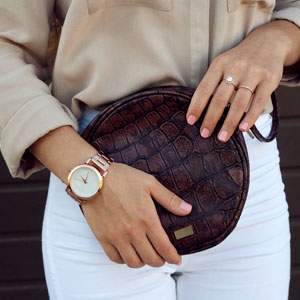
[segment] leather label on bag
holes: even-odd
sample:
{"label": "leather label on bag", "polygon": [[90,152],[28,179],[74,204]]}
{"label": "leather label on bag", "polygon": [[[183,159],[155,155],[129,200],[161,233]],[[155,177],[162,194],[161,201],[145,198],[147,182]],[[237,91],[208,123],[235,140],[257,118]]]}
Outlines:
{"label": "leather label on bag", "polygon": [[174,234],[177,240],[178,240],[183,238],[194,234],[193,226],[192,225],[188,225],[190,226],[187,226],[178,230],[174,231]]}

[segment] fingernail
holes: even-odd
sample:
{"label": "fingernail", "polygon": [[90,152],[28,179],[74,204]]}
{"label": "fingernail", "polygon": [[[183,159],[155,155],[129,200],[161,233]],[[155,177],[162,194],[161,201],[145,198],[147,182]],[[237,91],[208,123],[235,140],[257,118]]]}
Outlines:
{"label": "fingernail", "polygon": [[228,132],[226,131],[222,131],[219,135],[219,140],[224,141],[226,140],[228,136]]}
{"label": "fingernail", "polygon": [[185,211],[189,211],[188,212],[192,209],[192,206],[188,203],[184,201],[181,201],[180,206],[181,209]]}
{"label": "fingernail", "polygon": [[193,125],[195,123],[196,119],[197,118],[193,115],[190,115],[187,120],[187,121],[189,125]]}
{"label": "fingernail", "polygon": [[203,138],[207,138],[209,135],[209,130],[207,128],[203,128],[201,131],[201,135]]}
{"label": "fingernail", "polygon": [[247,122],[243,122],[240,126],[241,129],[246,131],[249,125]]}

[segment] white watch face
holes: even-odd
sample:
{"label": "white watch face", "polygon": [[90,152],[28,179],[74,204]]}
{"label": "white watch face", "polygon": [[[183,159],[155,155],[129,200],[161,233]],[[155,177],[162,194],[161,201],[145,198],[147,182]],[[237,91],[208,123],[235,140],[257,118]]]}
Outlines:
{"label": "white watch face", "polygon": [[95,195],[97,192],[102,186],[103,182],[103,178],[96,168],[93,167],[88,165],[81,165],[73,169],[69,176],[69,180],[70,186],[73,192],[77,195],[82,198],[89,198]]}

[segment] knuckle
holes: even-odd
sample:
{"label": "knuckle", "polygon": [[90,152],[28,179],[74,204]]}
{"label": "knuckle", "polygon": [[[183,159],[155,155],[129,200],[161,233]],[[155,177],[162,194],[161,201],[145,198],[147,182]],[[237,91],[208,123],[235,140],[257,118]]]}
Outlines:
{"label": "knuckle", "polygon": [[213,98],[212,102],[213,102],[215,106],[225,106],[226,100],[224,99],[225,98],[217,95]]}
{"label": "knuckle", "polygon": [[120,264],[124,264],[123,260],[118,256],[111,254],[106,253],[110,260],[113,262]]}
{"label": "knuckle", "polygon": [[237,98],[234,101],[233,106],[238,110],[244,110],[247,104],[247,103],[244,98],[239,98],[241,97]]}
{"label": "knuckle", "polygon": [[276,75],[271,73],[267,71],[265,71],[264,76],[264,80],[270,82],[272,82],[276,80],[277,78],[277,76]]}
{"label": "knuckle", "polygon": [[164,261],[163,261],[159,259],[145,259],[145,263],[148,265],[155,267],[160,267],[164,265]]}
{"label": "knuckle", "polygon": [[171,253],[172,249],[170,246],[166,245],[160,245],[157,250],[158,250],[159,253],[164,256],[169,255]]}
{"label": "knuckle", "polygon": [[207,113],[205,116],[204,120],[202,124],[201,128],[205,128],[209,129],[209,130],[211,133],[214,129],[216,125],[219,120],[218,116],[213,114],[214,113]]}
{"label": "knuckle", "polygon": [[254,63],[252,64],[251,65],[249,69],[249,73],[252,75],[250,76],[265,76],[265,75],[267,71],[267,69],[260,65],[258,65]]}
{"label": "knuckle", "polygon": [[155,260],[151,258],[147,257],[143,257],[143,260],[145,264],[152,266],[155,262]]}
{"label": "knuckle", "polygon": [[112,231],[111,231],[107,233],[108,238],[109,237],[108,239],[109,241],[114,243],[115,244],[120,244],[122,241],[122,239],[119,231],[114,231],[116,230]]}
{"label": "knuckle", "polygon": [[215,124],[209,117],[209,120],[205,120],[202,125],[202,127],[207,129],[211,132],[212,132],[215,126]]}
{"label": "knuckle", "polygon": [[248,68],[249,64],[250,63],[246,60],[242,58],[238,58],[240,59],[236,59],[235,62],[235,68],[242,69],[244,69]]}
{"label": "knuckle", "polygon": [[231,120],[227,120],[229,121],[225,121],[223,127],[226,128],[227,131],[233,132],[237,126],[237,123]]}
{"label": "knuckle", "polygon": [[152,258],[147,257],[145,258],[144,259],[144,263],[148,265],[153,266],[156,262],[156,260]]}
{"label": "knuckle", "polygon": [[142,226],[147,227],[145,228],[149,228],[151,227],[153,223],[152,219],[154,219],[148,214],[150,213],[145,212],[141,212],[139,215],[139,220]]}
{"label": "knuckle", "polygon": [[126,225],[125,223],[123,229],[127,236],[135,236],[136,232],[136,230],[135,226],[131,225],[133,224],[126,223]]}
{"label": "knuckle", "polygon": [[111,260],[114,262],[120,264],[124,264],[124,262],[121,258],[117,258],[119,259]]}
{"label": "knuckle", "polygon": [[165,261],[161,260],[163,261],[161,261],[155,265],[153,266],[156,267],[162,267],[165,263]]}
{"label": "knuckle", "polygon": [[172,264],[176,264],[178,261],[178,259],[173,256],[169,256],[168,260],[167,261]]}
{"label": "knuckle", "polygon": [[280,81],[281,77],[282,76],[276,73],[272,73],[268,76],[270,76],[269,79],[270,82],[272,83],[276,83],[276,84]]}
{"label": "knuckle", "polygon": [[135,259],[128,259],[127,263],[128,267],[133,268],[139,268],[145,265],[144,264],[142,261]]}
{"label": "knuckle", "polygon": [[148,174],[147,179],[147,183],[149,187],[152,187],[156,185],[157,183],[157,179],[155,178],[156,177],[150,174]]}
{"label": "knuckle", "polygon": [[281,74],[278,74],[278,73],[271,70],[270,68],[259,65],[252,65],[250,68],[250,72],[252,76],[256,76],[268,82],[276,82],[280,80],[281,78]]}
{"label": "knuckle", "polygon": [[261,96],[257,96],[255,100],[255,104],[260,107],[264,107],[266,102],[266,101],[265,97]]}
{"label": "knuckle", "polygon": [[178,200],[175,194],[171,192],[170,193],[168,200],[168,203],[169,207],[175,207],[178,201]]}
{"label": "knuckle", "polygon": [[152,266],[156,267],[160,267],[164,265],[165,263],[165,261],[163,260],[159,260],[155,262]]}

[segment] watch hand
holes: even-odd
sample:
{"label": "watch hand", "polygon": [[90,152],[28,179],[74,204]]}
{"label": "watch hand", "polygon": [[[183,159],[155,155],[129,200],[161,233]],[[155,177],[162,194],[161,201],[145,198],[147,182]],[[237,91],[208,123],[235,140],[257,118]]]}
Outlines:
{"label": "watch hand", "polygon": [[80,176],[85,184],[86,183],[87,183],[85,179],[80,175]]}
{"label": "watch hand", "polygon": [[87,183],[87,177],[88,179],[89,172],[88,172],[86,177],[85,180]]}
{"label": "watch hand", "polygon": [[74,179],[79,181],[82,182],[82,180],[78,178],[74,178]]}

